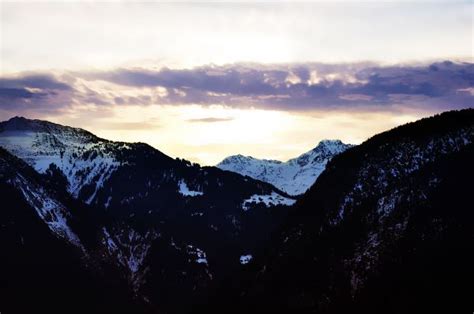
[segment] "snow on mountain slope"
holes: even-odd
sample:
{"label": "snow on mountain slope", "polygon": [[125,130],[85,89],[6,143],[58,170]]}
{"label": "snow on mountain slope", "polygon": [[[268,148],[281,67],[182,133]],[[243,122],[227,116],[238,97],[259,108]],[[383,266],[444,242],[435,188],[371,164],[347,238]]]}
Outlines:
{"label": "snow on mountain slope", "polygon": [[293,205],[296,201],[296,200],[281,196],[275,192],[270,193],[272,194],[266,195],[256,195],[258,194],[253,195],[248,199],[244,200],[243,204],[242,205],[242,209],[245,211],[249,209],[249,205],[253,203],[259,204],[262,203],[267,207],[277,205],[284,205],[289,206]]}
{"label": "snow on mountain slope", "polygon": [[[14,155],[22,159],[40,173],[46,173],[52,170],[59,170],[60,176],[64,176],[67,181],[67,190],[74,198],[78,198],[89,204],[98,204],[108,208],[115,206],[118,202],[122,205],[138,201],[149,196],[149,191],[159,189],[169,195],[171,186],[175,186],[176,193],[185,197],[199,197],[204,195],[203,186],[210,185],[210,181],[217,180],[217,189],[229,189],[229,186],[222,186],[222,180],[223,174],[217,172],[208,179],[208,171],[203,168],[193,168],[189,162],[174,160],[149,146],[145,144],[114,142],[102,139],[84,130],[60,125],[45,121],[16,117],[0,123],[0,145]],[[121,192],[117,192],[117,181],[124,180],[130,180],[136,177],[141,180],[135,185],[130,185],[126,188],[120,187]],[[258,188],[252,192],[256,195],[279,194],[280,198],[284,198],[280,191],[273,191],[270,186],[262,190]],[[288,163],[304,164],[304,160],[295,160]],[[280,204],[287,205],[292,202],[274,202],[274,205]],[[184,179],[189,174],[200,177]],[[145,182],[146,186],[138,190],[138,187]],[[116,179],[110,180],[114,172]]]}
{"label": "snow on mountain slope", "polygon": [[121,228],[110,233],[105,226],[102,229],[102,243],[106,249],[106,253],[110,259],[115,261],[121,270],[126,273],[127,278],[131,284],[134,292],[138,291],[141,282],[150,268],[145,265],[145,259],[147,256],[151,247],[150,243],[161,235],[153,230],[149,230],[143,235],[128,226],[121,226]]}
{"label": "snow on mountain slope", "polygon": [[262,308],[267,313],[379,313],[396,304],[396,313],[413,312],[436,312],[442,309],[468,309],[472,302],[464,287],[472,281],[472,250],[466,248],[466,240],[474,237],[472,202],[472,181],[474,171],[474,109],[445,113],[404,125],[377,135],[331,160],[317,181],[291,211],[281,232],[269,247],[269,254],[253,263],[261,263],[256,268],[255,284],[244,291],[238,291],[238,295],[250,296],[247,301],[240,299],[237,303],[246,305],[231,313],[260,313]]}
{"label": "snow on mountain slope", "polygon": [[40,217],[47,224],[51,231],[77,247],[82,248],[82,245],[78,236],[69,228],[67,221],[70,212],[59,202],[50,196],[42,188],[32,185],[25,178],[20,175],[10,182],[22,191],[26,201],[34,208]]}
{"label": "snow on mountain slope", "polygon": [[[200,294],[205,294],[210,285],[225,277],[236,267],[242,267],[239,258],[243,253],[254,254],[274,229],[285,217],[295,199],[267,183],[213,167],[202,167],[185,160],[171,158],[145,143],[128,143],[114,142],[101,139],[86,131],[43,121],[16,117],[0,123],[0,145],[11,154],[26,162],[37,177],[51,183],[51,189],[58,189],[58,194],[70,194],[74,202],[88,204],[87,209],[79,219],[74,207],[68,208],[76,222],[73,226],[94,261],[106,269],[117,273],[139,299],[167,309],[175,309],[174,300],[187,304]],[[162,297],[165,290],[168,296]]]}
{"label": "snow on mountain slope", "polygon": [[80,240],[76,233],[72,231],[67,222],[71,216],[69,209],[44,188],[33,180],[22,174],[22,170],[14,167],[12,162],[7,154],[2,151],[0,153],[0,178],[4,179],[7,184],[21,191],[25,201],[33,208],[41,219],[45,222],[48,227],[56,236],[65,240],[85,252]]}
{"label": "snow on mountain slope", "polygon": [[52,164],[56,165],[68,180],[68,190],[72,196],[77,197],[83,187],[87,185],[94,185],[94,190],[85,202],[90,203],[94,200],[97,191],[120,164],[117,160],[116,155],[117,150],[127,149],[127,145],[123,143],[116,143],[101,139],[88,132],[81,129],[66,127],[43,121],[15,117],[8,121],[0,123],[0,145],[13,154],[25,161],[40,173],[45,173]]}
{"label": "snow on mountain slope", "polygon": [[184,196],[188,196],[193,197],[203,195],[203,192],[190,190],[184,180],[182,180],[178,182],[179,189],[179,193],[183,195]]}
{"label": "snow on mountain slope", "polygon": [[339,140],[323,140],[313,149],[293,159],[283,162],[275,160],[257,159],[249,156],[235,155],[226,158],[216,166],[221,169],[234,172],[254,178],[272,184],[281,190],[291,195],[298,195],[302,194],[313,184],[324,169],[328,161],[334,156],[344,151],[353,145],[343,143]]}

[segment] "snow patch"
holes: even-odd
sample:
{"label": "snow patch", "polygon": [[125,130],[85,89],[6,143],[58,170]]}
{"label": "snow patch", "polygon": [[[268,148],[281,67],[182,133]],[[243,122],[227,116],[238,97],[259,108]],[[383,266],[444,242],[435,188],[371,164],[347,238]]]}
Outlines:
{"label": "snow patch", "polygon": [[178,183],[178,192],[184,196],[188,196],[192,197],[199,196],[203,195],[203,192],[199,191],[194,191],[189,189],[187,185],[184,181],[185,180],[180,180]]}
{"label": "snow patch", "polygon": [[125,228],[118,231],[110,231],[104,226],[102,230],[103,235],[102,239],[102,243],[105,247],[108,254],[110,256],[116,261],[119,266],[127,270],[128,274],[128,278],[136,291],[140,287],[145,274],[148,272],[148,267],[145,266],[145,260],[148,255],[153,240],[160,236],[153,230],[147,231],[144,235],[130,228]]}
{"label": "snow patch", "polygon": [[253,195],[248,199],[244,200],[242,207],[243,210],[246,211],[250,209],[252,204],[257,204],[262,203],[267,207],[279,205],[289,206],[293,205],[296,201],[295,199],[288,198],[281,195],[275,192],[270,193],[272,194],[266,195],[259,195],[255,194]]}
{"label": "snow patch", "polygon": [[208,265],[207,257],[205,252],[202,250],[192,245],[187,245],[187,250],[188,254],[189,254],[195,258],[194,261],[199,264],[203,264]]}
{"label": "snow patch", "polygon": [[248,264],[253,258],[253,256],[249,254],[248,255],[244,255],[240,256],[240,263],[243,265]]}
{"label": "snow patch", "polygon": [[80,241],[78,236],[72,231],[67,222],[68,218],[70,214],[60,202],[50,197],[44,189],[38,186],[34,186],[22,176],[18,174],[12,182],[17,187],[20,189],[25,199],[36,211],[39,216],[47,225],[52,232],[72,244],[80,248],[85,252],[85,250]]}

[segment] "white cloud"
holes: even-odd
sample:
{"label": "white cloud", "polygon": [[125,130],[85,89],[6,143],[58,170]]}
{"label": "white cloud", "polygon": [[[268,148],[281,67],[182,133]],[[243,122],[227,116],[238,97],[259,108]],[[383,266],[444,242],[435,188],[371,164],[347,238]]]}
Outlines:
{"label": "white cloud", "polygon": [[348,62],[366,60],[389,62],[407,61],[434,58],[472,57],[472,3],[435,3],[415,2],[393,3],[327,2],[291,4],[271,1],[262,3],[140,3],[52,2],[34,3],[29,1],[19,3],[1,2],[2,54],[1,72],[6,73],[26,70],[103,68],[136,65],[162,65],[174,67],[184,67],[211,63],[220,64],[244,61],[267,63],[318,61],[327,62]]}

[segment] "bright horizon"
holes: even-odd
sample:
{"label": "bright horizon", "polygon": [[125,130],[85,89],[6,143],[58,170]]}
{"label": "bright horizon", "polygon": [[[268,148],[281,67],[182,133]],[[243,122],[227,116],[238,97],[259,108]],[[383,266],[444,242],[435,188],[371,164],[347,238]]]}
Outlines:
{"label": "bright horizon", "polygon": [[[40,119],[55,123],[84,129],[99,137],[109,140],[128,142],[142,142],[150,145],[173,158],[179,157],[207,166],[214,166],[226,157],[239,154],[256,158],[285,161],[298,156],[316,147],[319,142],[326,139],[333,140],[337,139],[349,144],[359,144],[374,135],[400,125],[417,120],[426,116],[403,115],[389,116],[378,114],[356,114],[338,113],[330,114],[329,118],[286,114],[275,111],[261,110],[230,110],[236,112],[237,117],[230,127],[239,130],[250,120],[267,119],[267,123],[274,127],[265,129],[264,135],[255,136],[252,129],[245,133],[233,132],[229,142],[229,138],[222,137],[219,132],[215,132],[216,126],[205,123],[198,127],[191,126],[191,130],[182,133],[176,128],[169,128],[163,136],[158,129],[156,132],[139,130],[143,122],[123,122],[123,125],[114,126],[114,122],[106,127],[90,124],[80,125],[66,117],[46,116]],[[351,123],[355,120],[363,121],[369,117],[371,122],[370,131],[365,132],[356,126],[343,128],[344,132],[350,128],[353,132],[345,135],[337,126]],[[205,134],[198,145],[193,142],[194,138],[186,138],[194,132]],[[288,124],[300,124],[297,128],[289,128],[282,131],[277,130],[281,123]],[[313,121],[319,120],[325,123],[316,127],[310,126]],[[212,106],[209,110],[216,112],[225,112],[222,108]],[[318,129],[313,141],[306,134],[314,131]],[[29,119],[38,119],[34,116],[23,115]],[[196,106],[191,106],[190,111],[196,110]],[[161,112],[165,110],[161,106],[157,111]],[[14,117],[14,115],[1,120],[7,120]],[[179,138],[179,144],[172,143]],[[228,128],[230,124],[225,124],[223,128]],[[120,130],[114,130],[117,126]],[[330,130],[335,127],[335,131]],[[297,139],[302,136],[302,140]]]}
{"label": "bright horizon", "polygon": [[321,139],[338,139],[357,145],[371,136],[399,125],[447,110],[472,107],[474,103],[473,34],[473,4],[469,1],[450,2],[406,1],[360,3],[356,1],[288,3],[284,2],[197,3],[69,2],[1,2],[0,7],[0,121],[18,115],[83,128],[107,139],[148,143],[168,155],[187,159],[205,165],[213,165],[230,155],[239,154],[284,161],[314,148]]}

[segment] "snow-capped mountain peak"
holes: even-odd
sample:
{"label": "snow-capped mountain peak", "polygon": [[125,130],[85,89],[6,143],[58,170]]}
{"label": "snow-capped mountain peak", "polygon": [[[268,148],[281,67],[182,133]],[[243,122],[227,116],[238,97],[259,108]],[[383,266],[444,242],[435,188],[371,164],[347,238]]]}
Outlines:
{"label": "snow-capped mountain peak", "polygon": [[217,165],[220,169],[234,172],[254,178],[271,184],[291,195],[298,195],[304,193],[315,181],[319,175],[325,168],[326,163],[334,156],[346,150],[353,145],[345,144],[339,140],[322,140],[315,148],[297,157],[284,162],[275,160],[259,159],[249,156],[237,155],[229,156]]}
{"label": "snow-capped mountain peak", "polygon": [[21,117],[15,117],[7,121],[0,123],[0,145],[15,155],[23,159],[40,173],[45,173],[53,163],[61,171],[68,181],[68,190],[75,198],[85,185],[93,185],[93,191],[87,200],[88,204],[93,201],[96,192],[104,182],[119,165],[116,151],[127,147],[124,143],[113,143],[97,137],[91,133],[82,129],[64,126],[41,120],[31,120]]}
{"label": "snow-capped mountain peak", "polygon": [[92,140],[98,140],[99,138],[87,131],[82,129],[56,124],[48,121],[28,119],[20,116],[16,116],[6,121],[0,123],[0,131],[2,132],[13,131],[38,132],[57,135],[62,134],[63,136],[67,136],[71,138],[75,138],[79,142],[88,142]]}
{"label": "snow-capped mountain peak", "polygon": [[297,164],[302,167],[307,166],[311,164],[319,164],[326,163],[334,156],[344,151],[353,145],[345,144],[339,140],[321,140],[315,148],[295,158],[288,161],[288,163],[293,164]]}

